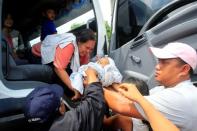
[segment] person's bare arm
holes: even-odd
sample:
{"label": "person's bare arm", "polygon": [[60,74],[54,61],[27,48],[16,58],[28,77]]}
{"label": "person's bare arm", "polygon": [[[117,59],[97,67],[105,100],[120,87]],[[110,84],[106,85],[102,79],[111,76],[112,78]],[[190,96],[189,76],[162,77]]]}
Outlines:
{"label": "person's bare arm", "polygon": [[75,89],[72,87],[70,79],[68,73],[63,69],[59,69],[55,67],[54,68],[54,69],[56,73],[58,76],[62,81],[70,90],[74,92],[75,95],[72,97],[72,100],[75,100],[79,98],[78,94],[80,93]]}
{"label": "person's bare arm", "polygon": [[69,76],[67,72],[63,69],[59,69],[55,67],[54,68],[54,69],[59,78],[60,78],[65,85],[67,85],[67,87],[71,90],[73,90],[70,79],[69,80]]}
{"label": "person's bare arm", "polygon": [[156,131],[179,131],[179,129],[171,122],[163,116],[160,112],[155,109],[153,105],[144,98],[135,86],[136,85],[128,84],[122,84],[120,87],[119,92],[129,99],[136,102],[140,104],[140,105],[143,109],[153,130]]}
{"label": "person's bare arm", "polygon": [[109,90],[104,88],[104,96],[107,103],[109,107],[110,108],[114,111],[123,115],[129,116],[141,119],[144,119],[141,115],[137,110],[132,102],[123,96],[116,92],[112,91]]}
{"label": "person's bare arm", "polygon": [[88,85],[94,82],[98,82],[97,72],[93,69],[89,67],[85,72],[87,76],[86,77],[86,81],[85,85]]}

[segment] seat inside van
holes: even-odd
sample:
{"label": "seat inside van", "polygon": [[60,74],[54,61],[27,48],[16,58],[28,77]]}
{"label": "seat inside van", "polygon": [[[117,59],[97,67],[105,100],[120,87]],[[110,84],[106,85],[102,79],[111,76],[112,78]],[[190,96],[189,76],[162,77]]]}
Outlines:
{"label": "seat inside van", "polygon": [[53,80],[50,79],[52,79],[53,71],[51,67],[47,65],[35,64],[31,64],[17,65],[13,57],[9,51],[9,47],[5,40],[2,39],[2,59],[2,65],[4,78],[7,80],[22,81],[39,81],[49,83]]}

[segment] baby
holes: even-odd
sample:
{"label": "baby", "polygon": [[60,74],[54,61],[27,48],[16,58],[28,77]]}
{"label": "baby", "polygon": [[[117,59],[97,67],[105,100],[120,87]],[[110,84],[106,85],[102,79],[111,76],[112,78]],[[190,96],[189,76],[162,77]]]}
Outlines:
{"label": "baby", "polygon": [[86,65],[82,65],[77,72],[72,73],[70,76],[71,83],[73,87],[74,88],[79,91],[82,96],[84,89],[84,82],[86,77],[85,70],[89,67],[90,67],[96,70],[98,74],[98,78],[100,82],[101,82],[103,87],[107,87],[113,84],[114,83],[121,83],[122,79],[122,75],[121,74],[117,68],[113,60],[109,57],[105,56],[97,60],[95,63],[91,62]]}

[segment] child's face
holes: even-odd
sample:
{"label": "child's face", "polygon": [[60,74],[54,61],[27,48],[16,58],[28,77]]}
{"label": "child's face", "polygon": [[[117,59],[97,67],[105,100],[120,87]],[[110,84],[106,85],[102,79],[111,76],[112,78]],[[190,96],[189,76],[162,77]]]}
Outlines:
{"label": "child's face", "polygon": [[109,64],[109,59],[107,57],[103,57],[101,58],[96,62],[99,64],[103,67]]}
{"label": "child's face", "polygon": [[56,15],[55,16],[55,11],[51,9],[48,9],[46,12],[46,17],[50,20],[54,20]]}
{"label": "child's face", "polygon": [[4,26],[10,28],[13,26],[13,20],[11,15],[7,15],[7,16],[4,22]]}

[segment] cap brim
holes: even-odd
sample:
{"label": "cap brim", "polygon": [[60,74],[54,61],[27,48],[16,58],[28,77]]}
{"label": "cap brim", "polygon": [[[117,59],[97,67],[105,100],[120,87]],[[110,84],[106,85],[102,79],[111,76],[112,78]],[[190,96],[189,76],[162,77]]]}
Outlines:
{"label": "cap brim", "polygon": [[150,47],[150,49],[154,56],[158,57],[156,58],[165,59],[171,58],[175,58],[178,57],[169,52],[164,49],[157,48],[153,47]]}

